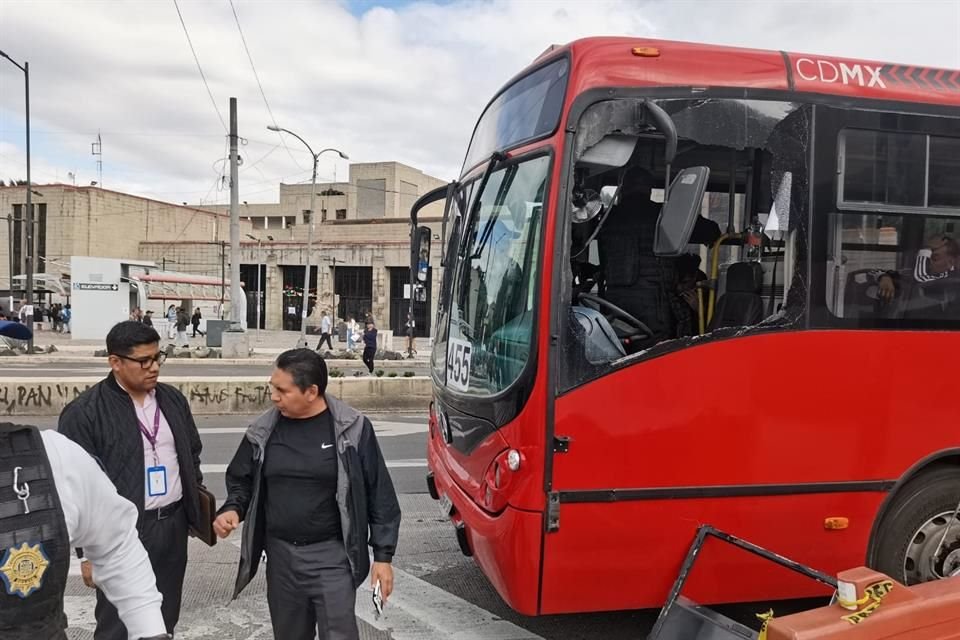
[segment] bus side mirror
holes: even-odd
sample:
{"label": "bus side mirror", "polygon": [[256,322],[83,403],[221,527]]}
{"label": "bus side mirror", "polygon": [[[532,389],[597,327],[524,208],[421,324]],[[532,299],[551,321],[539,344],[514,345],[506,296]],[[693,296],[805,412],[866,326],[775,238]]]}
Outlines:
{"label": "bus side mirror", "polygon": [[675,257],[683,254],[689,242],[697,220],[700,216],[703,198],[708,183],[710,171],[708,167],[701,166],[684,169],[678,174],[670,186],[667,199],[662,208],[658,221],[655,238],[655,255],[665,257]]}
{"label": "bus side mirror", "polygon": [[430,264],[431,234],[431,229],[426,226],[418,226],[416,233],[414,252],[416,258],[416,276],[418,281],[423,282],[427,281]]}

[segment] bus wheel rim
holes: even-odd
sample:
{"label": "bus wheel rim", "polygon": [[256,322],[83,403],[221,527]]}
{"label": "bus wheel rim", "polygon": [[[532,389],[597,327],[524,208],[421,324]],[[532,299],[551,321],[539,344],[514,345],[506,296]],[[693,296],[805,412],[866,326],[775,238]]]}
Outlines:
{"label": "bus wheel rim", "polygon": [[[949,576],[960,569],[960,520],[955,519],[955,510],[950,510],[933,516],[921,525],[911,537],[907,547],[903,565],[903,577],[905,585],[916,584]],[[938,547],[949,526],[949,532],[937,554]]]}

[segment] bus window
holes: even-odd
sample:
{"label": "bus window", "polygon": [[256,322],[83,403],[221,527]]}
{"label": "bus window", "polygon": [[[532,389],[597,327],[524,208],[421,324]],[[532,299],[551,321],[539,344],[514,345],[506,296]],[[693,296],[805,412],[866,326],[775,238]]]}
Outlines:
{"label": "bus window", "polygon": [[913,321],[956,323],[960,318],[960,249],[960,221],[954,218],[934,216],[845,213],[836,213],[831,216],[830,231],[834,251],[828,259],[827,280],[828,309],[838,318],[861,319],[872,325],[879,321],[881,325],[891,327],[908,326]]}
{"label": "bus window", "polygon": [[[504,390],[516,380],[528,362],[532,350],[535,283],[538,277],[543,197],[550,161],[549,156],[539,155],[501,166],[492,172],[481,193],[474,196],[480,200],[467,207],[477,215],[462,221],[460,256],[457,273],[447,275],[453,278],[449,320],[444,336],[445,386],[461,393],[478,396],[492,395]],[[435,348],[434,365],[440,354]]]}
{"label": "bus window", "polygon": [[[567,219],[571,226],[570,243],[569,306],[564,353],[570,364],[562,368],[561,387],[569,388],[627,364],[692,345],[705,336],[725,337],[752,327],[782,326],[798,319],[802,309],[784,313],[785,301],[803,302],[803,295],[787,296],[790,285],[806,271],[798,268],[805,231],[809,106],[794,103],[718,99],[657,101],[673,120],[679,137],[678,154],[670,169],[674,177],[683,168],[699,166],[710,168],[710,180],[685,256],[659,257],[653,251],[667,174],[662,135],[644,119],[635,99],[600,102],[583,113],[574,146],[573,189]],[[602,193],[614,189],[617,196],[598,213],[587,217],[577,208],[583,193]],[[632,137],[636,144],[631,154],[623,154],[621,144]],[[763,232],[768,220],[773,231]]]}
{"label": "bus window", "polygon": [[960,211],[960,190],[957,186],[956,152],[960,149],[960,139],[926,134],[848,128],[839,132],[838,148],[840,176],[836,211],[829,219],[826,283],[827,306],[833,316],[864,325],[895,328],[943,323],[954,326],[960,319],[960,230],[957,215]]}

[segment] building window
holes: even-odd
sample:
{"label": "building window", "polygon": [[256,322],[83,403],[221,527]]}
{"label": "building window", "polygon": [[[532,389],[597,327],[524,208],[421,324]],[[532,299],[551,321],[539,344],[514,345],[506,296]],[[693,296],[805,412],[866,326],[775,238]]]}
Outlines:
{"label": "building window", "polygon": [[266,217],[266,229],[270,230],[277,229],[282,229],[285,227],[284,222],[285,218],[277,216]]}
{"label": "building window", "polygon": [[[284,216],[284,228],[290,228],[296,226],[297,222],[296,216]],[[304,221],[306,222],[310,219],[309,211],[304,211]]]}
{"label": "building window", "polygon": [[335,216],[336,220],[345,220],[347,217],[347,210],[345,209],[337,209],[335,213]]}
{"label": "building window", "polygon": [[323,208],[322,210],[321,208],[321,222],[325,222],[327,219],[327,209]]}

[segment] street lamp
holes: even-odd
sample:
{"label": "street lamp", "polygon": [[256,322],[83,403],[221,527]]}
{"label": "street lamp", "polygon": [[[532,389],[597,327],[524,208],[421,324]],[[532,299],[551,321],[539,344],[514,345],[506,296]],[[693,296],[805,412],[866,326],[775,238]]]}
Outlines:
{"label": "street lamp", "polygon": [[[30,151],[30,122],[29,99],[29,63],[25,61],[22,66],[0,49],[0,57],[5,58],[24,73],[25,91],[25,118],[26,140],[26,180],[27,184],[26,203],[26,235],[27,243],[26,266],[26,294],[27,304],[32,305],[34,292],[33,287],[34,250],[33,235],[33,222]],[[33,325],[32,316],[28,316],[28,326],[32,335]],[[33,337],[28,341],[28,352],[33,353]]]}
{"label": "street lamp", "polygon": [[301,335],[297,344],[297,348],[304,348],[308,346],[306,335],[307,319],[309,303],[309,296],[311,273],[311,264],[310,255],[312,248],[312,232],[314,221],[317,169],[319,156],[328,151],[336,152],[342,159],[348,160],[349,156],[340,150],[333,148],[326,148],[316,153],[304,139],[290,130],[273,125],[268,125],[267,129],[271,131],[288,133],[303,143],[313,158],[312,180],[310,198],[310,220],[307,229],[307,238],[304,293],[301,314]]}

